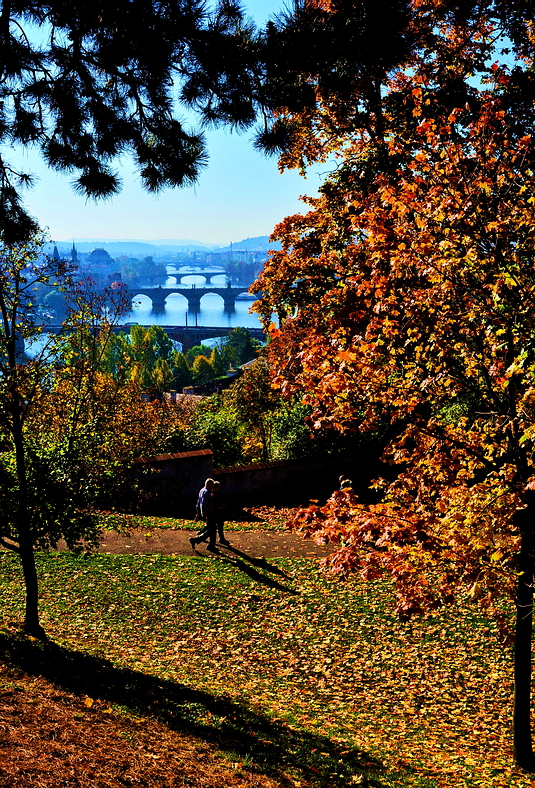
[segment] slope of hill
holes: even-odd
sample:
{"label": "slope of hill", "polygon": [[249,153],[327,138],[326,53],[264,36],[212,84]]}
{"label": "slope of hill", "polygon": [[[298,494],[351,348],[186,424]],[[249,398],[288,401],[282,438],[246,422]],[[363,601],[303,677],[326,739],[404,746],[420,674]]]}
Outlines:
{"label": "slope of hill", "polygon": [[[158,257],[165,255],[196,251],[206,252],[215,251],[221,252],[230,250],[230,246],[221,247],[190,239],[177,239],[146,241],[142,240],[119,239],[115,240],[94,238],[96,239],[73,239],[78,253],[87,253],[97,248],[105,249],[114,259],[123,255],[131,257],[143,257],[147,256]],[[251,237],[232,243],[232,249],[246,251],[266,251],[270,248],[281,248],[279,243],[269,243],[269,235]],[[55,242],[61,254],[69,254],[73,244],[73,240]]]}

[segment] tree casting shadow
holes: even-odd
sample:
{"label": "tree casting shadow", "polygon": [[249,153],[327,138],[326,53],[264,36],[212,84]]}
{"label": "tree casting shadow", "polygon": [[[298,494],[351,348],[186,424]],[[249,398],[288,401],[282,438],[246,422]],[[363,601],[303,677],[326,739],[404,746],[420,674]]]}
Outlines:
{"label": "tree casting shadow", "polygon": [[249,759],[254,770],[275,776],[285,785],[291,783],[284,774],[289,770],[300,769],[301,777],[317,785],[346,785],[354,773],[365,775],[370,786],[384,786],[380,775],[387,776],[381,763],[365,752],[357,749],[346,749],[322,734],[301,730],[294,730],[281,722],[273,721],[240,703],[180,684],[125,668],[117,668],[110,661],[60,646],[50,641],[43,643],[29,639],[22,633],[10,636],[0,633],[0,658],[28,674],[43,677],[63,690],[124,706],[141,715],[156,718],[173,730],[187,732],[211,744],[215,749],[232,752]]}

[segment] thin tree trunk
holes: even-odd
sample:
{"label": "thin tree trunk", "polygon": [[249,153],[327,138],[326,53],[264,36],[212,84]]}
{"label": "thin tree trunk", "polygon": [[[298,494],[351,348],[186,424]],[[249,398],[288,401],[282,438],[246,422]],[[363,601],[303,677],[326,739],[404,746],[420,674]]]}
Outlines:
{"label": "thin tree trunk", "polygon": [[[533,533],[521,527],[522,537],[520,556],[520,574],[517,584],[516,607],[516,632],[514,670],[515,687],[514,692],[514,755],[516,763],[520,766],[531,771],[535,771],[535,759],[532,746],[531,721],[531,696],[533,593],[534,566],[533,561]],[[528,510],[524,510],[522,514],[527,515]]]}
{"label": "thin tree trunk", "polygon": [[[39,622],[38,599],[38,582],[33,544],[31,536],[28,515],[28,491],[25,455],[22,427],[18,404],[13,406],[13,423],[12,432],[16,458],[17,475],[19,487],[18,516],[18,530],[20,554],[24,578],[26,594],[26,601],[24,630],[29,634],[40,639],[46,640],[46,634]],[[14,403],[18,402],[16,391],[14,397]]]}
{"label": "thin tree trunk", "polygon": [[38,581],[33,546],[31,541],[21,538],[19,543],[20,547],[20,556],[22,565],[25,584],[26,598],[24,629],[28,634],[41,639],[46,639],[45,633],[39,622],[38,599]]}

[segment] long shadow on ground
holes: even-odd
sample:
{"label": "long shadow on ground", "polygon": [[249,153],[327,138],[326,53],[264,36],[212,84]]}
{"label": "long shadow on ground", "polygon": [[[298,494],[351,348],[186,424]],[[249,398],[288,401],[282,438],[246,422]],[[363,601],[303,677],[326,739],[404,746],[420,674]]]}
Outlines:
{"label": "long shadow on ground", "polygon": [[[270,564],[265,557],[259,558],[253,557],[242,551],[230,544],[226,544],[224,547],[227,553],[231,553],[238,557],[243,559],[258,568],[271,573],[276,574],[287,579],[291,579],[291,575],[285,572],[279,567],[274,564]],[[232,558],[232,554],[228,557]]]}
{"label": "long shadow on ground", "polygon": [[285,573],[274,565],[270,564],[264,559],[256,559],[241,551],[227,544],[224,548],[231,553],[224,553],[219,549],[217,549],[217,557],[223,563],[229,564],[250,577],[253,581],[292,595],[298,595],[298,591],[277,581],[269,575],[261,573],[254,567],[259,567],[265,571],[277,574],[286,579],[291,579],[291,576]]}
{"label": "long shadow on ground", "polygon": [[383,786],[387,774],[381,763],[365,752],[357,749],[345,749],[325,736],[307,731],[292,729],[283,723],[271,720],[249,708],[225,698],[129,669],[116,668],[110,661],[59,646],[50,641],[43,643],[29,639],[23,634],[7,635],[0,633],[0,658],[28,674],[44,677],[63,690],[127,707],[136,713],[156,718],[174,730],[188,732],[212,745],[217,750],[230,751],[250,761],[253,769],[277,777],[283,786],[289,784],[287,773],[297,774],[318,786],[347,785],[355,775],[363,775],[362,785]]}

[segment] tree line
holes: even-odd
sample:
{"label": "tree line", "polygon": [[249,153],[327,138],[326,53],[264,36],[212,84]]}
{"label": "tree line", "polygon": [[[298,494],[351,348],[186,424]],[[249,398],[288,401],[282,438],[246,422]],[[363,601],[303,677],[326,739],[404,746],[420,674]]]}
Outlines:
{"label": "tree line", "polygon": [[61,358],[65,363],[74,364],[80,359],[90,357],[97,370],[119,383],[133,382],[145,394],[162,399],[165,392],[180,391],[185,387],[202,385],[227,376],[230,368],[235,372],[243,364],[255,358],[262,345],[258,340],[252,338],[247,328],[237,327],[213,346],[197,345],[184,352],[178,349],[161,326],[144,326],[136,324],[130,327],[129,332],[122,331],[118,333],[98,332],[95,338],[88,326],[83,332],[75,332],[67,339]]}

